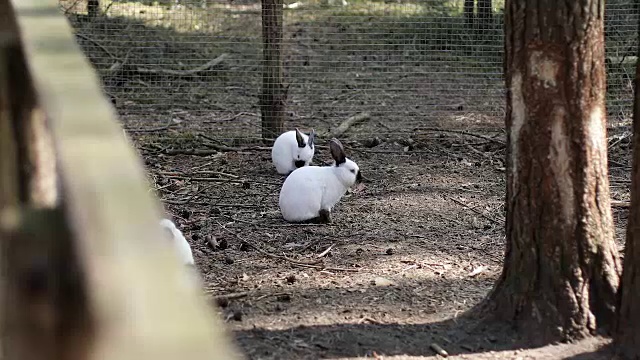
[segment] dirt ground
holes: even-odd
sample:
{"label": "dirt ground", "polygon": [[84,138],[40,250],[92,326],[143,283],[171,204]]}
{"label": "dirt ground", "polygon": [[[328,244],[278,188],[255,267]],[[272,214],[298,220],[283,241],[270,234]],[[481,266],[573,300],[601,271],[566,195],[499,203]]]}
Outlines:
{"label": "dirt ground", "polygon": [[[235,335],[237,343],[249,359],[352,359],[359,358],[412,359],[436,356],[430,345],[435,342],[456,358],[611,358],[595,351],[609,343],[607,339],[593,338],[582,343],[525,350],[511,329],[499,326],[487,327],[465,314],[485,296],[500,273],[504,244],[504,151],[501,117],[483,121],[457,122],[457,129],[442,123],[432,124],[443,131],[419,132],[404,138],[383,138],[381,144],[372,147],[369,141],[350,141],[346,135],[343,139],[350,157],[359,164],[367,180],[348,194],[335,209],[332,225],[290,225],[281,219],[277,204],[278,191],[283,179],[272,167],[268,148],[253,146],[236,147],[205,156],[175,154],[187,149],[221,149],[218,145],[198,136],[194,122],[184,129],[179,125],[148,133],[129,132],[144,158],[150,175],[168,211],[189,240],[211,296],[230,295],[230,299],[219,301],[219,312]],[[612,199],[628,200],[629,156],[627,125],[610,126]],[[620,248],[627,210],[615,206],[614,211]],[[316,162],[330,161],[327,149],[319,146]],[[127,128],[144,127],[129,117]],[[445,132],[463,130],[479,136]],[[482,130],[493,124],[496,131]]]}
{"label": "dirt ground", "polygon": [[[414,64],[400,61],[403,55],[392,46],[381,55],[381,48],[328,53],[323,39],[370,31],[366,22],[349,24],[363,29],[335,32],[337,17],[320,27],[327,34],[305,34],[312,26],[302,21],[288,26],[288,35],[298,34],[287,61],[291,69],[291,88],[287,128],[314,128],[323,134],[359,108],[370,108],[371,118],[340,136],[350,158],[358,163],[366,180],[346,195],[334,210],[332,225],[291,225],[281,219],[277,203],[279,189],[284,179],[272,167],[269,149],[247,139],[231,142],[226,140],[249,134],[255,136],[259,123],[255,89],[259,89],[256,44],[234,45],[234,49],[213,48],[209,40],[186,41],[165,29],[155,30],[153,41],[140,36],[145,25],[117,18],[101,33],[98,25],[72,19],[81,45],[100,74],[128,134],[145,161],[151,185],[191,244],[206,290],[247,359],[419,359],[437,357],[433,343],[446,350],[450,358],[505,359],[610,359],[607,338],[592,338],[576,344],[561,344],[531,349],[506,326],[480,323],[469,311],[487,295],[501,271],[504,246],[504,117],[481,115],[480,107],[487,113],[499,114],[502,83],[448,71],[447,58],[440,64],[419,56]],[[187,54],[199,65],[201,52],[216,54],[230,52],[235,62],[214,78],[164,79],[142,77],[137,66],[174,66],[162,54]],[[630,159],[630,122],[626,114],[615,114],[609,120],[611,198],[621,202],[629,199]],[[344,64],[362,63],[362,69],[345,65],[345,73],[327,71],[315,80],[306,68],[291,65],[308,61],[327,62],[339,54]],[[213,24],[215,15],[231,23],[222,27],[225,34],[243,30],[241,21],[256,29],[256,6],[233,22],[222,12],[211,12],[206,24]],[[627,212],[625,207],[614,206],[616,237],[622,251]],[[325,138],[321,136],[315,159],[317,165],[330,161]],[[399,56],[397,72],[383,72],[378,68]],[[115,2],[110,11],[125,14],[125,6]],[[451,87],[439,93],[432,86],[445,83]],[[138,10],[139,17],[156,16],[154,12]],[[396,92],[385,92],[385,84],[394,84]],[[423,53],[447,55],[440,50]],[[166,105],[157,100],[166,95]]]}

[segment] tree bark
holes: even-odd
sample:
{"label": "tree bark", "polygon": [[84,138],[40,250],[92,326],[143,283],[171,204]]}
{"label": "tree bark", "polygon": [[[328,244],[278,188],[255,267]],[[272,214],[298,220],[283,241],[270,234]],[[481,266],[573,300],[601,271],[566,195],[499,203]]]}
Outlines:
{"label": "tree bark", "polygon": [[463,12],[464,14],[465,24],[468,28],[472,28],[474,23],[474,9],[475,1],[473,0],[464,0],[464,8]]}
{"label": "tree bark", "polygon": [[620,266],[614,241],[607,166],[603,16],[604,0],[578,0],[570,2],[511,0],[505,6],[506,51],[505,72],[507,91],[507,153],[506,230],[507,242],[503,272],[488,299],[497,317],[514,323],[518,329],[538,344],[578,339],[600,330],[610,330],[614,319]]}
{"label": "tree bark", "polygon": [[263,86],[260,104],[261,108],[262,122],[262,135],[263,139],[274,139],[284,131],[284,120],[287,96],[287,88],[284,84],[284,77],[282,49],[283,27],[283,0],[262,0],[262,17],[263,51],[264,66],[263,71]]}
{"label": "tree bark", "polygon": [[[618,309],[617,327],[614,336],[619,351],[628,358],[640,358],[640,273],[638,267],[640,263],[640,233],[639,229],[640,225],[640,94],[638,87],[640,79],[640,62],[636,63],[633,132],[633,155],[631,197],[631,203],[627,226],[623,272],[619,294],[620,302]],[[640,57],[640,46],[637,51]]]}

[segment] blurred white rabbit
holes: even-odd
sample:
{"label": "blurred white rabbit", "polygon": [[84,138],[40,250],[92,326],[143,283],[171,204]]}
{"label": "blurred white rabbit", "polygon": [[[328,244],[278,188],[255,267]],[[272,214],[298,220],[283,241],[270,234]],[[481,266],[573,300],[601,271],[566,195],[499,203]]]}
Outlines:
{"label": "blurred white rabbit", "polygon": [[202,283],[199,271],[195,265],[191,247],[182,233],[171,220],[165,218],[160,221],[160,224],[170,241],[173,248],[181,263],[187,266],[188,275],[187,284],[189,286],[201,287]]}

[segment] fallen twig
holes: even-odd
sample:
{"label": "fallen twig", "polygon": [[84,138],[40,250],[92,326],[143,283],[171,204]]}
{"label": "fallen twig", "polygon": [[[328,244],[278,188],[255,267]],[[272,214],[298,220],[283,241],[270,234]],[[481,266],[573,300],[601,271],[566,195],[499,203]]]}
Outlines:
{"label": "fallen twig", "polygon": [[334,244],[333,244],[330,246],[325,250],[321,253],[317,255],[317,258],[319,258],[323,257],[329,253],[333,248],[336,245]]}
{"label": "fallen twig", "polygon": [[362,112],[364,113],[357,114],[346,119],[337,127],[332,130],[329,137],[338,137],[345,133],[350,127],[362,121],[366,120],[370,118],[370,114],[367,112]]}
{"label": "fallen twig", "polygon": [[220,152],[218,150],[208,149],[165,149],[161,152],[167,155],[186,155],[205,156],[217,154]]}
{"label": "fallen twig", "polygon": [[630,201],[623,201],[615,200],[611,200],[611,206],[614,207],[626,208],[630,207]]}
{"label": "fallen twig", "polygon": [[83,39],[88,41],[99,47],[102,50],[113,59],[118,61],[118,58],[114,55],[104,46],[95,40],[87,36],[82,34],[76,33],[76,36]]}
{"label": "fallen twig", "polygon": [[258,301],[268,297],[274,297],[286,295],[291,295],[290,293],[286,292],[279,292],[277,293],[265,294],[256,298],[255,300]]}
{"label": "fallen twig", "polygon": [[226,176],[232,178],[237,179],[240,177],[236,175],[223,172],[215,171],[208,171],[202,170],[204,171],[197,171],[192,173],[197,174],[216,175]]}
{"label": "fallen twig", "polygon": [[370,317],[366,316],[365,316],[358,320],[359,325],[365,322],[368,322],[378,325],[384,324],[383,323]]}
{"label": "fallen twig", "polygon": [[185,198],[181,200],[177,200],[163,199],[161,200],[162,202],[174,205],[183,205],[188,203],[194,198],[201,193],[211,188],[214,185],[207,185],[209,186],[204,186],[199,189],[192,194]]}
{"label": "fallen twig", "polygon": [[503,223],[489,216],[484,214],[484,213],[473,208],[459,200],[456,199],[452,197],[448,197],[450,199],[456,203],[470,210],[488,220],[496,224],[500,225]]}
{"label": "fallen twig", "polygon": [[361,270],[359,269],[340,268],[334,267],[327,267],[315,265],[303,264],[294,264],[294,265],[303,267],[317,269],[317,270],[336,271],[354,272],[358,272]]}
{"label": "fallen twig", "polygon": [[246,245],[251,247],[260,253],[266,256],[287,261],[294,264],[299,265],[313,265],[322,262],[322,260],[315,260],[308,262],[300,261],[286,257],[287,256],[281,255],[273,254],[266,251],[249,241],[241,237],[234,232],[223,227],[226,231],[233,235],[240,241]]}
{"label": "fallen twig", "polygon": [[187,76],[194,75],[198,73],[209,69],[218,65],[224,61],[230,54],[224,53],[214,59],[202,65],[189,70],[182,70],[160,69],[152,69],[139,67],[135,70],[140,73],[161,74],[179,76]]}
{"label": "fallen twig", "polygon": [[[243,298],[248,296],[252,293],[248,291],[245,292],[233,293],[222,295],[218,295],[213,297],[216,301],[223,300],[231,300]],[[208,292],[206,293],[211,293],[209,292]]]}
{"label": "fallen twig", "polygon": [[461,130],[445,129],[436,128],[428,127],[418,127],[413,129],[415,131],[428,131],[439,132],[452,133],[470,136],[483,139],[500,144],[501,146],[506,144],[504,141],[497,139],[484,135],[470,132]]}
{"label": "fallen twig", "polygon": [[216,140],[209,137],[203,134],[199,134],[197,135],[207,140],[212,142],[203,144],[210,148],[223,152],[232,152],[253,151],[270,151],[271,147],[258,146],[242,147],[235,147],[218,144],[215,143]]}
{"label": "fallen twig", "polygon": [[183,176],[177,175],[169,175],[168,178],[173,179],[188,180],[192,181],[209,182],[232,183],[244,184],[247,183],[259,184],[268,185],[281,186],[281,184],[279,183],[263,181],[254,180],[238,179],[222,178],[204,177],[190,177],[187,175]]}
{"label": "fallen twig", "polygon": [[260,115],[255,113],[245,112],[240,112],[230,117],[229,117],[221,119],[209,120],[203,121],[203,123],[213,123],[229,121],[233,120],[241,116],[246,115],[247,115],[255,117],[259,117]]}
{"label": "fallen twig", "polygon": [[445,350],[438,344],[434,342],[430,344],[430,348],[437,354],[443,357],[448,357],[448,352]]}
{"label": "fallen twig", "polygon": [[617,139],[611,143],[608,147],[610,149],[614,148],[616,146],[622,141],[632,136],[634,134],[631,132],[627,131],[622,134],[617,136],[613,136],[612,139],[616,138],[614,139]]}
{"label": "fallen twig", "polygon": [[169,120],[166,125],[160,127],[144,129],[145,128],[141,128],[135,129],[130,128],[124,129],[128,132],[137,133],[141,133],[154,132],[166,130],[172,125],[172,119],[169,119]]}

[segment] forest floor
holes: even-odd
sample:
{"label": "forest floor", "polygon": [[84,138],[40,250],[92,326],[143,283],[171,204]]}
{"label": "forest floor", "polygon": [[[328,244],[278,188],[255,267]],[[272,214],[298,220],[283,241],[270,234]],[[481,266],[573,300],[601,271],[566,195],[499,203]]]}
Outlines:
{"label": "forest floor", "polygon": [[[171,145],[191,131],[177,126],[150,134],[130,133],[142,155],[165,206],[192,245],[196,262],[204,277],[207,291],[214,295],[232,294],[219,310],[248,359],[342,359],[361,358],[410,359],[435,356],[430,344],[437,343],[455,358],[510,358],[516,359],[611,358],[596,351],[609,342],[598,338],[579,343],[528,349],[509,328],[478,323],[464,314],[484,298],[501,272],[504,247],[504,192],[505,186],[503,134],[475,129],[473,123],[457,123],[457,127],[435,124],[441,130],[428,139],[414,140],[412,151],[390,139],[372,148],[344,139],[349,156],[359,164],[367,181],[349,193],[335,209],[332,225],[290,225],[281,219],[277,205],[278,193],[283,177],[274,172],[267,149],[254,146],[229,149],[205,156],[175,154],[189,147]],[[629,163],[629,140],[620,128],[610,127],[612,199],[628,201]],[[617,205],[614,209],[617,242],[622,250],[627,210]],[[496,139],[477,146],[475,137],[447,132],[459,130]],[[328,161],[327,149],[319,148],[316,162]],[[144,127],[129,116],[127,128]],[[494,118],[496,128],[500,128],[504,119]]]}
{"label": "forest floor", "polygon": [[[226,301],[213,302],[247,359],[419,359],[436,357],[432,343],[446,350],[450,358],[499,359],[609,359],[607,338],[592,338],[578,343],[529,348],[509,327],[479,322],[468,312],[488,294],[501,271],[504,250],[505,140],[503,116],[493,115],[504,111],[501,101],[488,101],[502,95],[502,82],[473,79],[447,69],[453,58],[444,59],[441,66],[424,57],[414,64],[402,61],[403,54],[392,47],[380,57],[380,49],[321,53],[335,44],[321,43],[330,36],[354,34],[329,17],[316,29],[330,29],[315,40],[305,19],[289,25],[287,34],[304,34],[290,49],[291,89],[287,127],[315,128],[322,134],[365,107],[370,109],[370,119],[349,129],[341,138],[349,157],[359,165],[366,180],[347,194],[335,208],[331,225],[291,225],[280,217],[277,200],[284,177],[277,174],[271,163],[269,149],[247,139],[237,139],[238,134],[255,134],[259,126],[256,90],[260,82],[256,42],[220,49],[195,37],[183,42],[178,33],[165,34],[167,27],[155,29],[152,41],[139,35],[150,25],[123,19],[128,11],[147,22],[172,15],[134,8],[123,1],[111,3],[109,11],[120,15],[105,26],[72,18],[79,42],[98,71],[132,141],[144,159],[151,185],[190,243],[207,292],[213,296],[229,295]],[[610,116],[609,129],[611,196],[618,202],[629,201],[630,157],[629,117]],[[224,51],[232,54],[214,78],[149,75],[150,66],[168,68],[185,65],[167,62],[165,56],[193,55],[191,66]],[[243,12],[224,5],[234,18],[213,12],[201,24],[214,27],[214,15],[229,23],[220,31],[259,31],[259,6]],[[305,61],[327,61],[341,53],[347,73],[326,71],[315,80],[307,68],[294,66]],[[625,206],[614,206],[616,239],[622,251],[627,213]],[[330,160],[326,147],[318,146],[314,163],[323,164]],[[397,56],[402,71],[381,71]],[[452,84],[448,91],[433,92],[434,85]],[[358,73],[345,64],[364,63]],[[384,92],[392,83],[397,92]],[[79,2],[69,0],[68,11]],[[355,21],[347,26],[369,26]],[[319,145],[325,145],[327,139],[320,136]],[[437,52],[440,57],[452,52]]]}

